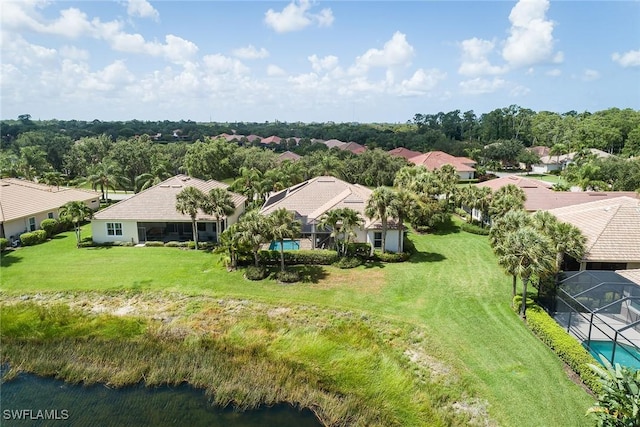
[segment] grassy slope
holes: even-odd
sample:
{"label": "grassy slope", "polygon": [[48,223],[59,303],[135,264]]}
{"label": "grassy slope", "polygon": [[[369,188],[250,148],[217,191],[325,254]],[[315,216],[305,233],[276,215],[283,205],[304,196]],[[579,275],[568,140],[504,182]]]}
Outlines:
{"label": "grassy slope", "polygon": [[245,281],[239,272],[227,274],[216,261],[217,257],[206,253],[159,248],[143,248],[73,249],[75,242],[72,234],[67,234],[45,245],[23,249],[2,257],[1,291],[10,293],[91,289],[160,289],[200,294],[255,299],[277,304],[303,303],[351,310],[357,313],[369,313],[425,326],[429,333],[425,339],[431,348],[431,353],[453,367],[471,393],[488,400],[490,415],[502,425],[522,426],[559,425],[588,425],[583,413],[593,400],[577,386],[569,381],[559,360],[528,331],[509,307],[510,281],[498,268],[485,238],[461,232],[441,235],[411,236],[420,252],[411,262],[352,270],[323,269],[326,276],[311,284],[282,286],[266,281],[255,283]]}

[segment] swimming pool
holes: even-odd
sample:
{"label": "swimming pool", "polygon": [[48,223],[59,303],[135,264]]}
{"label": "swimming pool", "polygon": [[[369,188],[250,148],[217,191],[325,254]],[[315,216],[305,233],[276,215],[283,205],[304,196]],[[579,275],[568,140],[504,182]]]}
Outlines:
{"label": "swimming pool", "polygon": [[[283,243],[283,249],[286,250],[299,250],[300,248],[300,241],[298,240],[284,240]],[[278,241],[272,241],[269,247],[269,250],[280,250],[280,242]]]}
{"label": "swimming pool", "polygon": [[[581,344],[592,354],[596,360],[600,361],[599,354],[601,354],[613,363],[618,363],[623,366],[638,369],[640,369],[640,352],[632,346],[618,343],[615,347],[615,356],[613,353],[614,341],[590,341],[588,348],[586,341]],[[611,361],[613,355],[615,361]]]}

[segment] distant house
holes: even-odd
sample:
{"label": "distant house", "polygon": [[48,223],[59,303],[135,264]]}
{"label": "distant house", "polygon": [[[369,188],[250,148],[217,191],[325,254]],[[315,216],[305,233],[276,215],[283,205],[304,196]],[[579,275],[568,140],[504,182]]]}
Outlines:
{"label": "distant house", "polygon": [[367,151],[367,148],[364,146],[355,142],[349,142],[344,145],[345,146],[339,147],[343,150],[348,151],[352,153],[357,155]]}
{"label": "distant house", "polygon": [[408,160],[414,157],[416,157],[422,154],[421,152],[414,151],[403,147],[399,147],[386,152],[390,155],[396,157],[402,157]]}
{"label": "distant house", "polygon": [[587,239],[586,254],[580,262],[580,270],[617,270],[640,269],[640,199],[624,196],[615,198],[600,200],[549,210],[554,215],[561,221],[572,224],[581,230]]}
{"label": "distant house", "polygon": [[[260,211],[261,214],[267,215],[278,209],[282,208],[295,213],[295,218],[302,222],[302,237],[311,249],[328,247],[330,243],[330,230],[321,229],[317,226],[324,213],[336,208],[350,208],[360,213],[364,221],[364,225],[356,231],[357,235],[355,241],[370,244],[375,248],[381,248],[382,242],[382,230],[380,220],[369,220],[364,214],[367,202],[373,191],[361,185],[350,184],[332,176],[321,176],[309,180],[273,194],[268,198]],[[403,231],[398,229],[396,221],[390,217],[386,239],[385,249],[394,252],[402,251],[402,242],[398,245],[399,234]]]}
{"label": "distant house", "polygon": [[[121,241],[125,242],[140,243],[150,240],[157,241],[184,241],[192,239],[192,227],[190,215],[182,214],[176,210],[176,197],[185,187],[195,187],[206,193],[215,188],[227,189],[229,185],[213,180],[205,181],[183,175],[177,175],[135,195],[128,199],[117,203],[97,213],[92,220],[92,235],[95,242],[100,243]],[[197,216],[198,238],[203,241],[218,241],[215,217],[199,211]],[[221,231],[236,222],[245,209],[246,197],[235,193],[231,193],[235,211],[231,216],[220,218],[219,227]]]}
{"label": "distant house", "polygon": [[95,211],[99,208],[100,193],[91,191],[72,188],[51,186],[15,178],[0,179],[0,236],[12,240],[17,239],[21,233],[38,230],[42,221],[48,218],[59,219],[59,208],[70,201],[82,201],[91,209]]}
{"label": "distant house", "polygon": [[432,171],[440,168],[446,164],[453,166],[458,174],[460,180],[474,179],[476,162],[465,157],[456,157],[441,151],[432,151],[407,159],[412,163],[418,166],[423,166],[428,170]]}
{"label": "distant house", "polygon": [[282,140],[283,139],[277,136],[270,136],[266,138],[265,138],[260,141],[261,144],[265,145],[276,144],[280,144]]}
{"label": "distant house", "polygon": [[303,157],[299,155],[290,151],[285,151],[278,156],[277,160],[278,164],[286,160],[295,162],[299,160]]}
{"label": "distant house", "polygon": [[[532,173],[548,173],[553,171],[564,170],[568,164],[572,163],[578,152],[573,152],[568,154],[556,155],[545,155],[540,157],[540,163],[534,164],[532,166]],[[595,149],[588,149],[589,152],[599,158],[604,158],[611,157],[612,155],[601,150]]]}
{"label": "distant house", "polygon": [[329,139],[331,140],[322,141],[322,143],[326,145],[329,149],[334,148],[342,148],[346,143],[342,141],[335,139]]}

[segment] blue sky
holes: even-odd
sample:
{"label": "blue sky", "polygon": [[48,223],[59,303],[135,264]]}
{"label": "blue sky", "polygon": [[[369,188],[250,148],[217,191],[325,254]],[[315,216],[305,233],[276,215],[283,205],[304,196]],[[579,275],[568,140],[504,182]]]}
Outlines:
{"label": "blue sky", "polygon": [[538,111],[597,111],[612,107],[640,109],[640,1],[563,1],[531,0],[509,1],[297,1],[289,2],[243,1],[149,1],[145,0],[85,1],[0,0],[0,60],[1,118],[8,119],[29,113],[34,119],[247,121],[358,122],[405,122],[417,114],[473,110],[478,114],[514,104]]}

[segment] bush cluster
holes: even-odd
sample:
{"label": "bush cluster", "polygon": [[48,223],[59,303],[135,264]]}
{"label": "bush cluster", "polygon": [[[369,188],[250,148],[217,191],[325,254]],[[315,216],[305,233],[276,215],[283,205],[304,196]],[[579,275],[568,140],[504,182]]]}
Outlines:
{"label": "bush cluster", "polygon": [[279,271],[276,275],[276,279],[281,282],[286,283],[292,283],[300,281],[300,276],[298,272],[294,270],[286,270],[284,271]]}
{"label": "bush cluster", "polygon": [[59,227],[59,223],[56,219],[52,219],[48,218],[43,220],[40,224],[40,228],[46,232],[47,233],[47,237],[49,238],[56,234],[57,231]]}
{"label": "bush cluster", "polygon": [[409,258],[410,254],[406,252],[396,253],[391,253],[387,252],[383,253],[379,251],[375,251],[373,257],[371,257],[372,260],[390,263],[404,262]]}
{"label": "bush cluster", "polygon": [[252,265],[253,266],[248,266],[245,270],[244,277],[249,280],[256,281],[262,280],[266,278],[268,274],[268,270],[262,266],[257,267]]}
{"label": "bush cluster", "polygon": [[369,257],[371,251],[371,247],[369,243],[350,243],[347,247],[346,253],[347,257],[358,257],[364,259]]}
{"label": "bush cluster", "polygon": [[146,241],[145,244],[146,247],[163,247],[165,246],[164,242],[160,241]]}
{"label": "bush cluster", "polygon": [[[584,347],[574,338],[570,335],[552,318],[539,306],[532,302],[527,304],[527,325],[535,335],[558,355],[572,370],[578,374],[585,385],[597,394],[601,391],[601,385],[596,375],[589,369],[588,364],[599,364]],[[521,306],[522,300],[521,296],[514,297],[514,307],[517,309]]]}
{"label": "bush cluster", "polygon": [[477,225],[472,223],[467,223],[465,222],[460,225],[461,229],[465,231],[473,234],[482,235],[489,235],[489,228],[483,228]]}
{"label": "bush cluster", "polygon": [[359,257],[352,256],[350,257],[343,257],[333,264],[335,266],[342,269],[347,269],[354,268],[360,266],[363,262],[363,258]]}
{"label": "bush cluster", "polygon": [[4,251],[8,246],[9,243],[8,239],[4,238],[0,238],[0,251]]}
{"label": "bush cluster", "polygon": [[20,235],[20,241],[23,246],[31,246],[39,244],[45,242],[47,237],[47,232],[44,230],[36,230],[36,231],[24,233]]}
{"label": "bush cluster", "polygon": [[[293,251],[284,251],[284,260],[286,265],[330,265],[338,260],[337,252],[332,250],[297,250]],[[261,264],[270,265],[278,265],[280,262],[280,252],[275,250],[263,250],[259,252],[259,260]]]}

